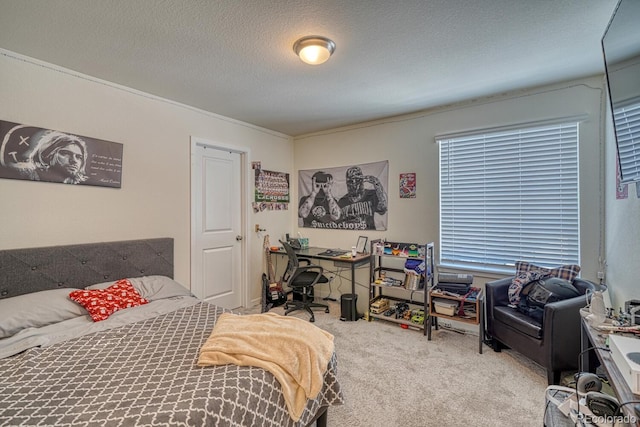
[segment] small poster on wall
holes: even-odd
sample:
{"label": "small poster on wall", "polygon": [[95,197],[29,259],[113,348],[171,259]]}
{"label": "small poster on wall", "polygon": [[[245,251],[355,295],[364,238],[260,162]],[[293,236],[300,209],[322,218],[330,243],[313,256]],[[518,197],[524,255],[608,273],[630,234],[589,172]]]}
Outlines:
{"label": "small poster on wall", "polygon": [[0,121],[0,178],[98,186],[121,188],[123,144],[31,126],[4,121]]}
{"label": "small poster on wall", "polygon": [[416,198],[416,173],[401,173],[399,180],[399,190],[400,198]]}
{"label": "small poster on wall", "polygon": [[298,208],[298,225],[302,227],[343,230],[387,230],[388,185],[389,165],[388,161],[371,163],[347,166],[299,171],[299,181],[298,185],[300,198]]}
{"label": "small poster on wall", "polygon": [[255,212],[267,210],[287,210],[290,196],[289,173],[271,171],[255,168],[255,200],[253,204],[253,208]]}

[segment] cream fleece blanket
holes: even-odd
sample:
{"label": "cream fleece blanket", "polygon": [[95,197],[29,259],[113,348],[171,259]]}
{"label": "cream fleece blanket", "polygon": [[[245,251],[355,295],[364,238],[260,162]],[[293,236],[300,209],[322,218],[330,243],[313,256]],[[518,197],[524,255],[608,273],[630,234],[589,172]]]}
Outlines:
{"label": "cream fleece blanket", "polygon": [[307,400],[315,398],[322,388],[324,375],[334,350],[334,336],[304,320],[293,317],[282,316],[275,313],[266,313],[241,316],[223,312],[218,318],[211,334],[201,348],[197,364],[203,366],[233,364],[241,366],[253,366],[260,367],[272,373],[281,384],[286,405],[293,420],[298,422],[304,410]]}

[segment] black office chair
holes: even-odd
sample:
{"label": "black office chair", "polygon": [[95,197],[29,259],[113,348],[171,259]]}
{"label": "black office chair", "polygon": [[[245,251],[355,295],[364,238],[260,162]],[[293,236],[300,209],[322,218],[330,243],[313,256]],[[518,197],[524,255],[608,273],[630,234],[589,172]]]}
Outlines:
{"label": "black office chair", "polygon": [[[315,322],[315,317],[312,308],[325,308],[325,313],[329,313],[328,305],[313,302],[313,287],[318,283],[328,283],[329,279],[323,274],[323,267],[318,265],[311,264],[310,260],[303,258],[299,259],[296,253],[289,243],[280,241],[287,253],[289,260],[286,272],[283,277],[283,281],[292,289],[292,298],[285,303],[285,315],[296,310],[305,310],[311,315],[310,322]],[[300,265],[304,263],[307,265]]]}

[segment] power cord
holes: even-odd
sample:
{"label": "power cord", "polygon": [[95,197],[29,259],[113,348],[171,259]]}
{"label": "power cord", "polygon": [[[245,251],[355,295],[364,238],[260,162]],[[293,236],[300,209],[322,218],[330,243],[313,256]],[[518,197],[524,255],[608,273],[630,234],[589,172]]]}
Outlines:
{"label": "power cord", "polygon": [[328,284],[329,288],[329,294],[325,297],[322,299],[325,301],[331,301],[335,302],[338,300],[335,298],[331,297],[332,289],[331,283],[335,277],[334,275],[334,278],[330,279]]}
{"label": "power cord", "polygon": [[[343,270],[337,270],[335,278],[336,277],[337,277],[341,279],[341,283],[342,281],[342,279],[347,280],[348,280],[350,283],[351,279],[350,277],[346,277],[342,274],[345,272],[345,269],[341,269]],[[353,284],[361,287],[368,288],[369,286],[369,284],[364,284],[356,280]]]}
{"label": "power cord", "polygon": [[326,276],[327,272],[328,273],[333,275],[334,276],[332,280],[330,280],[328,285],[329,287],[329,293],[325,298],[324,296],[323,300],[327,301],[337,301],[337,299],[332,297],[331,296],[332,292],[332,287],[331,283],[337,278],[341,279],[340,280],[340,283],[337,288],[338,292],[342,283],[342,281],[341,269],[337,270],[327,270]]}
{"label": "power cord", "polygon": [[620,409],[623,406],[630,404],[640,404],[640,400],[629,400],[631,401],[626,401],[620,404]]}
{"label": "power cord", "polygon": [[[624,402],[619,404],[619,409],[621,410],[622,407],[629,404],[640,404],[640,400],[629,400],[631,401],[626,401]],[[638,419],[638,417],[633,417],[636,419],[630,421],[637,423]],[[636,408],[634,408],[634,412],[637,414],[638,413],[638,409]]]}
{"label": "power cord", "polygon": [[[334,273],[334,277],[331,278],[328,283],[329,290],[329,294],[325,297],[322,299],[325,301],[337,301],[337,299],[332,297],[331,296],[332,290],[332,286],[331,284],[334,279],[335,279],[335,275]],[[324,273],[325,277],[327,274],[328,273],[333,274],[333,272],[332,271],[328,271]]]}

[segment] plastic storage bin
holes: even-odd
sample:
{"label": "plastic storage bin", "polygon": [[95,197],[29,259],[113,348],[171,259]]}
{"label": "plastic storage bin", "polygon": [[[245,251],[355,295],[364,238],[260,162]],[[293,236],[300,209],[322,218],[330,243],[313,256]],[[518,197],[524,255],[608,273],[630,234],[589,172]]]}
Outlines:
{"label": "plastic storage bin", "polygon": [[434,298],[433,302],[436,313],[451,316],[455,315],[458,308],[459,303],[456,301],[438,298]]}

